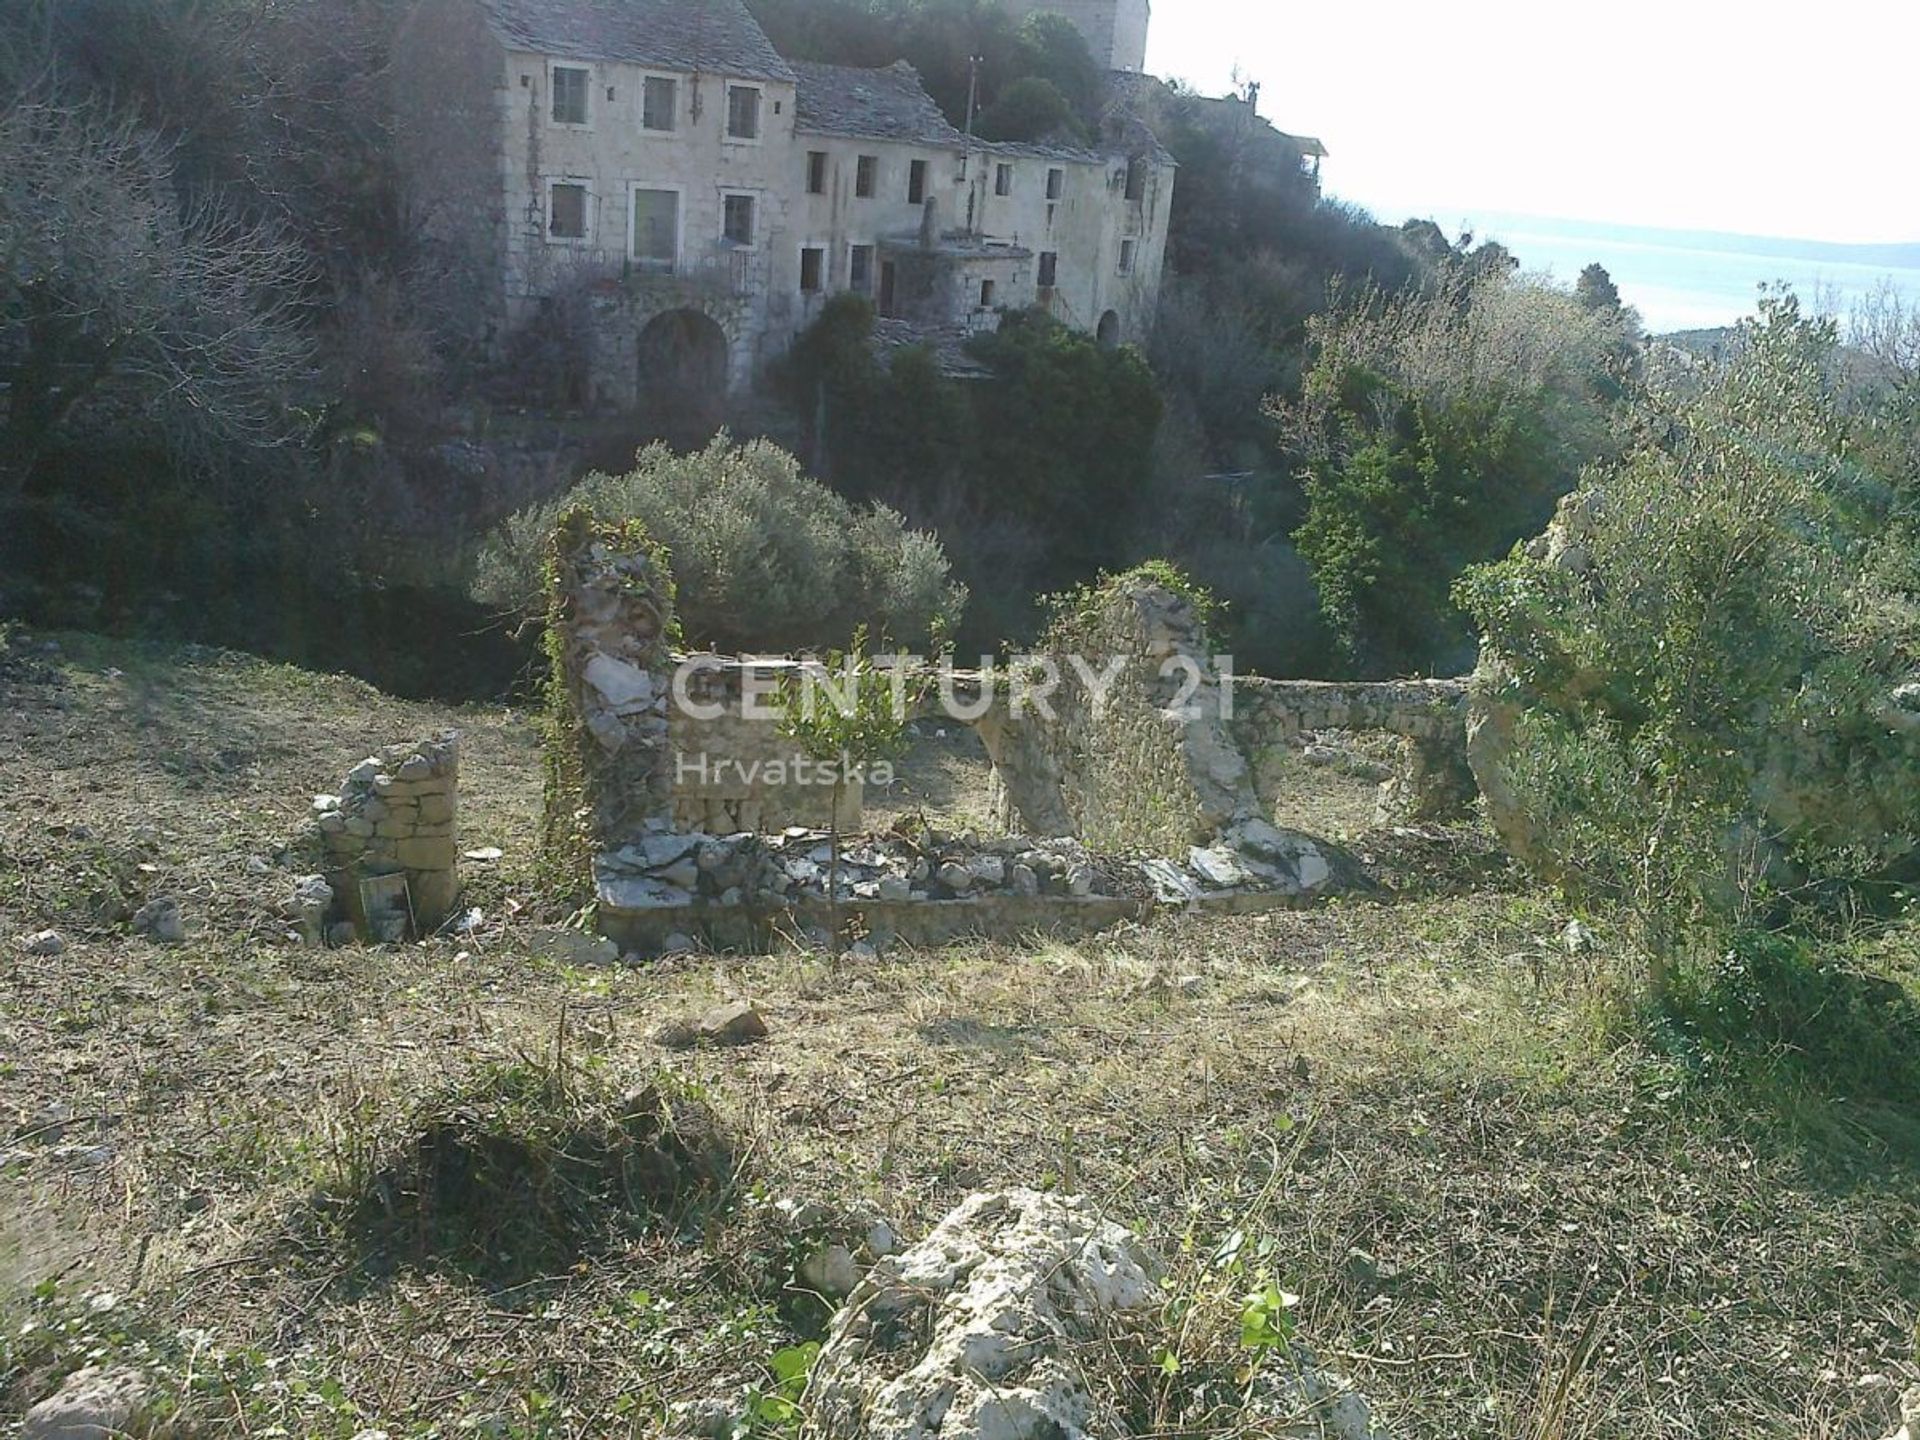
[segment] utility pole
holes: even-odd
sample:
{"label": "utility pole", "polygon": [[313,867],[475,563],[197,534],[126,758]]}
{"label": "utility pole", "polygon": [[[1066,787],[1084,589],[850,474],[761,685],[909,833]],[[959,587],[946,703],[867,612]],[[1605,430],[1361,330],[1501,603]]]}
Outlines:
{"label": "utility pole", "polygon": [[965,151],[963,168],[968,184],[966,231],[969,235],[975,233],[977,182],[974,164],[974,128],[977,104],[979,72],[984,58],[976,54],[969,56],[969,86],[965,127]]}

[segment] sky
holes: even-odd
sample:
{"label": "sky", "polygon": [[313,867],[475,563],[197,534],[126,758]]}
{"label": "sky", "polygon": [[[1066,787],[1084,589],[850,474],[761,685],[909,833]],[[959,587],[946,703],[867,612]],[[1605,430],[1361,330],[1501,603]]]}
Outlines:
{"label": "sky", "polygon": [[1819,4],[1716,0],[1455,0],[1448,4],[1382,0],[1287,4],[1282,0],[1155,0],[1147,68],[1223,93],[1238,76],[1262,82],[1260,112],[1284,131],[1317,136],[1329,147],[1324,189],[1393,223],[1417,213],[1455,220],[1494,211],[1616,223],[1856,243],[1920,242],[1920,3],[1910,0],[1820,0]]}

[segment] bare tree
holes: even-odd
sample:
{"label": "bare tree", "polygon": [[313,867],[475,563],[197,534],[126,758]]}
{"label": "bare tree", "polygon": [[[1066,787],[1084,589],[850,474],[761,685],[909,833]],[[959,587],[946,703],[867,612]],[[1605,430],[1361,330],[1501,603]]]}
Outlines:
{"label": "bare tree", "polygon": [[308,277],[300,252],[270,227],[246,220],[220,198],[182,199],[173,183],[170,151],[155,136],[94,102],[63,102],[41,85],[0,109],[0,381],[6,382],[0,433],[0,503],[47,482],[46,463],[55,448],[95,424],[146,433],[184,467],[216,471],[241,455],[289,448],[302,432],[287,401],[310,362],[298,315]]}

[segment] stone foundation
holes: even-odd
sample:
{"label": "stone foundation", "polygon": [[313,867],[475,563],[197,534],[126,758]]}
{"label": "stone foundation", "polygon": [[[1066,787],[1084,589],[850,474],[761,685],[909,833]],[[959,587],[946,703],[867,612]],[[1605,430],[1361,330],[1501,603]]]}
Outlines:
{"label": "stone foundation", "polygon": [[388,943],[437,930],[450,917],[459,895],[457,824],[458,782],[458,736],[453,731],[417,744],[394,746],[368,757],[347,773],[339,794],[316,796],[312,808],[329,864],[327,879],[360,936]]}

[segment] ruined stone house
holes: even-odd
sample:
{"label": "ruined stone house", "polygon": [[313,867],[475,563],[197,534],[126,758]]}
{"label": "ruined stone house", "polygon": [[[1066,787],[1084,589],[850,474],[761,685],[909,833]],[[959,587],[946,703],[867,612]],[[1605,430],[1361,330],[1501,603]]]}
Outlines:
{"label": "ruined stone house", "polygon": [[909,66],[870,70],[787,62],[738,0],[417,0],[395,43],[397,148],[408,215],[477,349],[497,351],[514,330],[562,305],[577,317],[585,402],[623,406],[675,387],[710,396],[747,382],[843,291],[869,295],[894,334],[945,345],[997,324],[1004,309],[1036,306],[1110,343],[1144,339],[1158,302],[1175,166],[1146,125],[1116,101],[1093,147],[971,141],[940,113]]}

